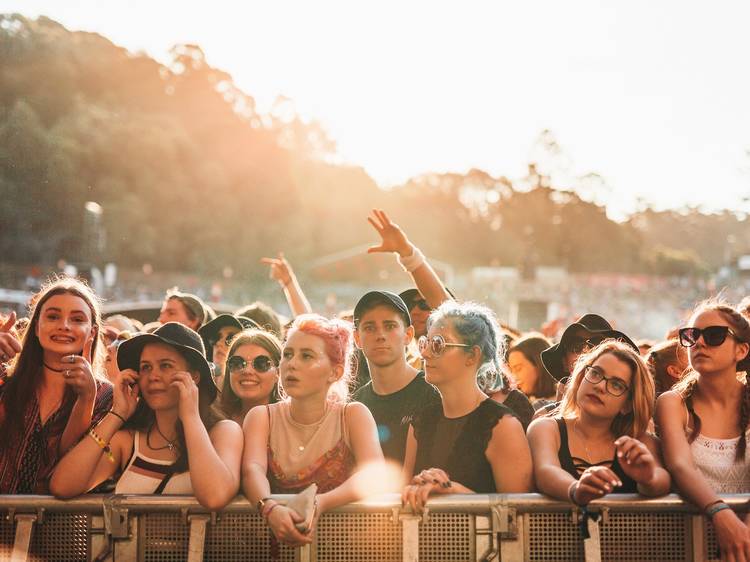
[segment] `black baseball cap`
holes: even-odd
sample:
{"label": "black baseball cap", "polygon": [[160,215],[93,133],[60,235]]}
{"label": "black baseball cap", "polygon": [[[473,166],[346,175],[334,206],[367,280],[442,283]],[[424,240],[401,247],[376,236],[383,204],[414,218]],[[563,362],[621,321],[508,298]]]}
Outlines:
{"label": "black baseball cap", "polygon": [[378,305],[386,305],[396,310],[402,317],[406,326],[411,326],[411,319],[408,307],[400,296],[388,291],[381,291],[375,290],[367,293],[361,297],[355,306],[353,316],[355,327],[359,325],[359,321],[364,313]]}

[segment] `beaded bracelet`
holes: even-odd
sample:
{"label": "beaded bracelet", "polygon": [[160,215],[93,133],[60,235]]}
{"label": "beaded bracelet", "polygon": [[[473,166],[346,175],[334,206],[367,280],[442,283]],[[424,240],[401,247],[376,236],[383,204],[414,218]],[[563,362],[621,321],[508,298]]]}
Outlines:
{"label": "beaded bracelet", "polygon": [[88,433],[97,444],[103,451],[107,457],[110,462],[115,463],[114,459],[109,443],[105,441],[100,437],[96,433],[92,428]]}

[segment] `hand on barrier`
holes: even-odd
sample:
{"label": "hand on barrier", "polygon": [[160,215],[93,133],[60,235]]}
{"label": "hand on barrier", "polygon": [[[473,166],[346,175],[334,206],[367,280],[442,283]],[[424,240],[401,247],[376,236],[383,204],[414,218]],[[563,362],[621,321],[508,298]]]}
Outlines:
{"label": "hand on barrier", "polygon": [[88,400],[93,402],[97,392],[96,382],[91,365],[93,343],[97,335],[97,331],[94,327],[84,345],[83,351],[83,355],[70,355],[62,358],[62,364],[64,365],[63,376],[65,384],[71,388],[79,400]]}
{"label": "hand on barrier", "polygon": [[277,505],[268,514],[267,522],[274,535],[279,541],[292,546],[301,546],[312,543],[312,536],[315,525],[315,520],[313,520],[309,531],[303,534],[297,529],[296,525],[304,522],[302,517],[292,510],[282,505]]}
{"label": "hand on barrier", "polygon": [[21,350],[21,344],[12,332],[12,330],[16,322],[16,312],[11,312],[8,318],[0,327],[0,362],[3,363],[7,362],[14,358]]}
{"label": "hand on barrier", "polygon": [[627,436],[622,436],[615,441],[616,453],[621,467],[624,472],[635,481],[642,484],[651,482],[654,478],[657,467],[656,461],[653,455],[646,445],[637,439]]}
{"label": "hand on barrier", "polygon": [[586,469],[580,477],[576,488],[573,495],[573,499],[575,503],[582,506],[587,504],[591,501],[602,497],[611,492],[617,487],[621,486],[622,483],[612,470],[603,466],[593,466]]}
{"label": "hand on barrier", "polygon": [[734,562],[750,562],[750,531],[746,523],[740,520],[732,509],[725,509],[718,512],[713,516],[712,520],[716,533],[717,540],[721,553],[721,560],[726,560]]}

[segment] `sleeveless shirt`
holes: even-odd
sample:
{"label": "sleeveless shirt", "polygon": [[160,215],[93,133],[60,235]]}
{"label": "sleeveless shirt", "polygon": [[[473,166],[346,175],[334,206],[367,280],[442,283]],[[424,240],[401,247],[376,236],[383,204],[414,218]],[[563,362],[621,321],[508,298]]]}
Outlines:
{"label": "sleeveless shirt", "polygon": [[338,402],[328,402],[323,419],[311,424],[300,424],[291,417],[289,400],[265,406],[269,417],[268,464],[267,474],[272,493],[298,493],[313,483],[317,483],[319,493],[327,492],[337,487],[350,477],[355,467],[355,460],[349,444],[345,418],[346,405]]}
{"label": "sleeveless shirt", "polygon": [[604,466],[610,468],[620,480],[623,485],[614,490],[614,493],[638,493],[637,487],[637,483],[623,471],[616,455],[613,460],[605,460],[591,463],[579,457],[572,457],[569,447],[567,427],[564,419],[556,416],[555,420],[557,423],[560,436],[560,447],[558,451],[558,457],[561,467],[577,480],[586,468],[593,466]]}
{"label": "sleeveless shirt", "polygon": [[476,493],[496,493],[497,489],[491,466],[485,455],[494,428],[500,419],[506,415],[516,416],[510,408],[487,397],[469,414],[456,418],[445,418],[441,402],[429,406],[413,419],[414,434],[418,444],[415,467],[415,474],[425,469],[439,468],[445,471],[453,481],[462,484]]}
{"label": "sleeveless shirt", "polygon": [[172,471],[173,462],[159,459],[150,458],[140,451],[141,432],[136,430],[133,443],[133,452],[127,465],[117,482],[115,488],[115,494],[153,494],[159,487],[164,479],[169,478],[161,493],[175,495],[193,495],[189,471],[177,474]]}

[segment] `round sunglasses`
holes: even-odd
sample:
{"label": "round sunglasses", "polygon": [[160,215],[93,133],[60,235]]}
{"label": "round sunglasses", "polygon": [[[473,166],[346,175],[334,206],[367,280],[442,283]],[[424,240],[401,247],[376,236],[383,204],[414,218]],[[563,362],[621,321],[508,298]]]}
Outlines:
{"label": "round sunglasses", "polygon": [[443,354],[448,347],[471,347],[470,345],[466,344],[446,342],[444,338],[440,335],[435,335],[430,338],[425,336],[421,336],[418,341],[418,348],[421,355],[428,349],[435,358]]}
{"label": "round sunglasses", "polygon": [[691,347],[695,345],[702,336],[706,346],[714,347],[722,345],[729,334],[736,339],[737,335],[728,326],[710,326],[705,328],[689,327],[679,329],[679,342],[684,347]]}
{"label": "round sunglasses", "polygon": [[238,355],[234,355],[227,360],[227,367],[230,372],[234,372],[246,369],[250,365],[252,366],[253,370],[259,373],[265,373],[276,366],[271,357],[264,355],[258,355],[250,362],[247,361],[242,357]]}

